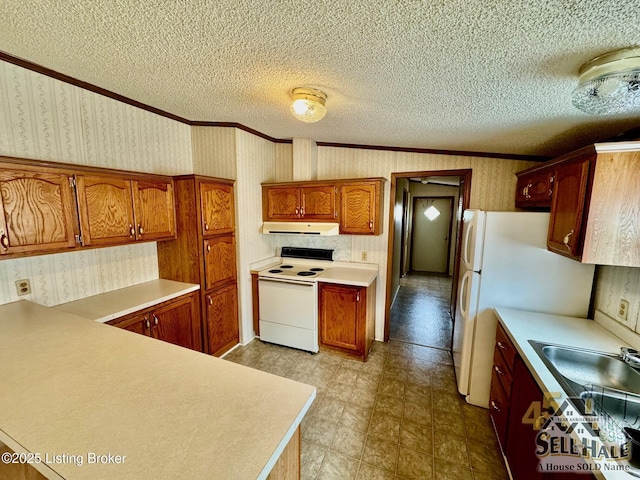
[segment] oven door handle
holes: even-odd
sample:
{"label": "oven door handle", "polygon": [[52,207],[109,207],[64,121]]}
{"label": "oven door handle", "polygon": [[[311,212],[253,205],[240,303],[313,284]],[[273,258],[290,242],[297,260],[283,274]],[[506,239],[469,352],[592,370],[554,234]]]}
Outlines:
{"label": "oven door handle", "polygon": [[260,277],[259,276],[258,281],[264,281],[271,282],[284,283],[303,286],[309,286],[313,287],[314,283],[310,282],[300,281],[293,281],[280,279],[270,278]]}

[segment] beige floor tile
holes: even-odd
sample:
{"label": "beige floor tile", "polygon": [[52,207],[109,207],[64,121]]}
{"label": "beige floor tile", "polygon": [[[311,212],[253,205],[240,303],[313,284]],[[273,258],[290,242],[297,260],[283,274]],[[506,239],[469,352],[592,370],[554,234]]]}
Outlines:
{"label": "beige floor tile", "polygon": [[324,396],[319,400],[316,408],[314,412],[314,416],[322,417],[327,421],[338,421],[342,414],[346,405],[345,403],[335,398]]}
{"label": "beige floor tile", "polygon": [[376,397],[372,395],[367,394],[364,392],[354,391],[349,401],[349,403],[365,408],[373,409],[374,405],[375,405]]}
{"label": "beige floor tile", "polygon": [[316,478],[325,456],[328,452],[328,448],[309,442],[303,440],[301,444],[301,471],[302,475],[311,478]]}
{"label": "beige floor tile", "polygon": [[394,396],[381,394],[377,396],[376,401],[374,408],[374,411],[380,413],[395,416],[401,418],[403,414],[404,406],[404,399]]}
{"label": "beige floor tile", "polygon": [[346,404],[339,421],[340,425],[352,429],[367,432],[373,411],[371,408],[365,408],[352,404]]}
{"label": "beige floor tile", "polygon": [[335,451],[329,450],[325,457],[318,474],[317,480],[356,480],[357,472],[361,461],[347,457]]}
{"label": "beige floor tile", "polygon": [[369,428],[368,435],[378,437],[395,443],[399,442],[400,426],[401,418],[392,416],[382,413],[374,411]]}
{"label": "beige floor tile", "polygon": [[393,480],[396,478],[394,474],[379,468],[363,463],[361,463],[357,478],[357,480]]}
{"label": "beige floor tile", "polygon": [[380,394],[389,395],[394,396],[400,398],[404,398],[404,394],[406,383],[396,379],[394,377],[390,377],[384,376],[381,381],[378,392]]}
{"label": "beige floor tile", "polygon": [[399,445],[396,443],[387,441],[378,437],[367,436],[362,461],[370,465],[383,469],[391,473],[395,473],[398,459],[398,449]]}
{"label": "beige floor tile", "polygon": [[404,420],[402,421],[400,433],[400,442],[401,446],[420,451],[433,455],[434,451],[433,436],[433,431],[431,427]]}
{"label": "beige floor tile", "polygon": [[327,422],[325,419],[314,416],[309,423],[307,427],[302,434],[302,438],[306,441],[312,442],[326,447],[330,447],[334,438],[338,427],[338,423]]}
{"label": "beige floor tile", "polygon": [[405,402],[403,417],[403,419],[417,423],[425,425],[431,426],[433,418],[431,408],[426,407],[419,405]]}
{"label": "beige floor tile", "polygon": [[344,455],[360,460],[366,439],[366,431],[362,431],[354,430],[348,427],[338,426],[331,448],[336,451]]}
{"label": "beige floor tile", "polygon": [[347,403],[350,399],[355,390],[352,383],[348,384],[346,383],[336,382],[334,379],[327,387],[324,396],[330,398],[334,398],[342,402]]}
{"label": "beige floor tile", "polygon": [[440,410],[433,410],[433,427],[436,432],[443,433],[449,433],[461,436],[466,436],[467,434],[463,415],[459,415]]}
{"label": "beige floor tile", "polygon": [[335,382],[343,383],[345,384],[354,385],[357,379],[358,375],[358,371],[350,369],[338,369],[332,379]]}
{"label": "beige floor tile", "polygon": [[472,470],[475,472],[479,472],[494,475],[506,475],[506,468],[504,464],[502,456],[499,451],[496,450],[493,437],[488,444],[485,439],[475,442],[469,442],[469,454]]}
{"label": "beige floor tile", "polygon": [[470,466],[469,456],[467,450],[467,442],[465,437],[454,435],[450,433],[434,431],[434,453],[437,458],[467,466]]}
{"label": "beige floor tile", "polygon": [[402,477],[409,479],[414,479],[427,480],[433,478],[434,471],[433,464],[433,456],[427,453],[410,449],[406,447],[400,446],[397,474]]}
{"label": "beige floor tile", "polygon": [[434,476],[435,480],[469,480],[473,478],[473,473],[471,469],[461,464],[448,462],[437,457],[435,460],[435,474]]}

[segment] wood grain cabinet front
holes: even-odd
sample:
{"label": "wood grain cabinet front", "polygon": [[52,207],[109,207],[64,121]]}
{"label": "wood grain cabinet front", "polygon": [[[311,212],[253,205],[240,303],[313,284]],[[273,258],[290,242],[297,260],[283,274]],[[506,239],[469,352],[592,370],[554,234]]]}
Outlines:
{"label": "wood grain cabinet front", "polygon": [[263,218],[268,221],[294,221],[298,220],[315,221],[335,221],[338,215],[337,204],[337,187],[333,184],[293,184],[289,186],[263,186]]}
{"label": "wood grain cabinet front", "polygon": [[319,326],[320,342],[322,346],[332,348],[359,357],[365,362],[374,339],[375,299],[375,281],[368,287],[363,287],[323,283],[319,283]]}
{"label": "wood grain cabinet front", "polygon": [[171,179],[161,180],[146,179],[142,180],[128,178],[117,175],[77,175],[76,184],[83,245],[110,245],[141,241],[158,240],[175,237],[175,216],[173,190],[173,185]]}
{"label": "wood grain cabinet front", "polygon": [[160,278],[199,284],[201,289],[201,326],[205,352],[218,356],[239,343],[239,332],[237,298],[237,277],[235,231],[234,192],[233,181],[204,176],[188,175],[174,178],[176,203],[177,239],[157,243]]}
{"label": "wood grain cabinet front", "polygon": [[0,255],[20,254],[24,255],[76,247],[77,220],[72,177],[72,173],[50,169],[24,167],[0,162]]}
{"label": "wood grain cabinet front", "polygon": [[532,171],[526,173],[518,173],[515,203],[517,208],[550,208],[554,181],[553,170],[546,168],[538,170]]}
{"label": "wood grain cabinet front", "polygon": [[193,292],[162,303],[151,308],[145,309],[108,322],[110,325],[136,333],[151,337],[187,348],[201,351],[201,338],[200,319],[199,296],[198,292]]}
{"label": "wood grain cabinet front", "polygon": [[342,184],[340,192],[341,202],[340,227],[340,233],[347,234],[379,235],[381,232],[381,215],[382,211],[380,201],[382,186],[382,181],[361,182],[346,183]]}

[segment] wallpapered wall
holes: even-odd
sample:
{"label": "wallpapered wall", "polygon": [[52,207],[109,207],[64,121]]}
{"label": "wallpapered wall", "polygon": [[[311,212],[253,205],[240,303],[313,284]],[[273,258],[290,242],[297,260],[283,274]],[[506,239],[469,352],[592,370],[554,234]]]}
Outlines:
{"label": "wallpapered wall", "polygon": [[[597,268],[597,276],[594,306],[596,310],[608,316],[625,327],[617,330],[619,336],[631,343],[640,343],[640,268],[601,266]],[[619,319],[617,314],[620,299],[626,299],[629,303],[628,316],[626,322]]]}
{"label": "wallpapered wall", "polygon": [[[183,174],[193,172],[190,126],[168,119],[5,62],[0,62],[0,155],[47,160],[69,163],[164,174]],[[33,293],[19,298],[30,299],[45,305],[53,305],[158,278],[157,260],[155,242],[103,249],[97,249],[13,260],[1,260],[0,265],[0,305],[17,300],[15,280],[25,278],[31,279]]]}

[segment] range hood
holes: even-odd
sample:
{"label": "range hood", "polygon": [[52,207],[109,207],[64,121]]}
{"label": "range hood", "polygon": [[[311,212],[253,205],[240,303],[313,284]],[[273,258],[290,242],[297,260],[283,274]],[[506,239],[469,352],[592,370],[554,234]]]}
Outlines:
{"label": "range hood", "polygon": [[264,222],[262,228],[262,234],[278,234],[301,235],[335,236],[339,234],[339,223],[319,223],[289,222]]}

